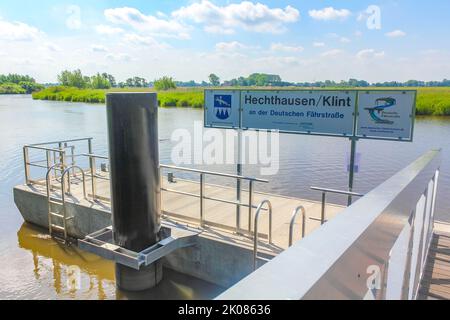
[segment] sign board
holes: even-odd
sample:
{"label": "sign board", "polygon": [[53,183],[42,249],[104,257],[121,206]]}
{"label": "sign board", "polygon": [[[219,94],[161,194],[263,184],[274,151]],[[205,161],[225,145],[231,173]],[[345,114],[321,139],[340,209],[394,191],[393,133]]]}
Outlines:
{"label": "sign board", "polygon": [[413,133],[413,126],[415,115],[415,109],[416,91],[367,91],[358,93],[358,113],[356,131],[356,136],[363,138],[375,138],[393,140],[399,140],[412,141]]}
{"label": "sign board", "polygon": [[297,91],[289,90],[283,91],[265,90],[241,91],[242,124],[242,128],[247,129],[274,129],[284,132],[351,136],[353,132],[356,97],[356,91]]}
{"label": "sign board", "polygon": [[205,104],[204,125],[207,127],[230,128],[240,128],[240,90],[205,90]]}
{"label": "sign board", "polygon": [[412,141],[415,112],[416,91],[408,90],[372,90],[364,91],[348,90],[250,90],[205,90],[205,102],[204,119],[205,127],[277,130],[281,132],[337,136],[403,141]]}

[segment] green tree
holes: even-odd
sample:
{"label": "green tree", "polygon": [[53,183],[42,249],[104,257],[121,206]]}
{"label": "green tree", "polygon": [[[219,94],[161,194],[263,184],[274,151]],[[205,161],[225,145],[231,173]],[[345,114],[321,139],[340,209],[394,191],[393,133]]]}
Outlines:
{"label": "green tree", "polygon": [[24,89],[27,94],[44,89],[44,86],[40,84],[35,83],[35,82],[26,81],[22,81],[17,84],[23,89]]}
{"label": "green tree", "polygon": [[176,89],[176,85],[172,77],[170,77],[165,76],[161,78],[154,81],[154,88],[159,91],[162,90]]}
{"label": "green tree", "polygon": [[209,80],[212,86],[219,86],[220,84],[220,78],[216,75],[212,73],[212,74],[209,75]]}
{"label": "green tree", "polygon": [[108,79],[106,74],[106,77],[105,74],[100,75],[98,72],[97,75],[92,76],[90,82],[92,88],[95,89],[107,89],[111,88],[111,84]]}
{"label": "green tree", "polygon": [[106,73],[102,73],[102,76],[109,81],[111,87],[116,87],[118,86],[115,78],[113,75]]}
{"label": "green tree", "polygon": [[58,80],[62,86],[67,86],[81,88],[85,88],[89,86],[90,78],[88,77],[84,77],[79,69],[76,70],[71,72],[72,71],[65,70],[61,72],[58,76]]}

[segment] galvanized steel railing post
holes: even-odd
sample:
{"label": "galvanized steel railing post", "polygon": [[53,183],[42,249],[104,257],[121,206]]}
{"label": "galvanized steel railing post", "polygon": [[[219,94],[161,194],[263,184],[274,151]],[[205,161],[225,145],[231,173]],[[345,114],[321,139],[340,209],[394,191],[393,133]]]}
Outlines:
{"label": "galvanized steel railing post", "polygon": [[[72,166],[76,164],[75,161],[75,157],[74,150],[75,152],[75,147],[73,144],[71,147],[70,145],[71,155],[71,160],[72,160],[71,164]],[[76,170],[74,169],[72,169],[72,174],[75,178],[76,176],[76,172],[75,174]]]}
{"label": "galvanized steel railing post", "polygon": [[163,184],[163,169],[160,164],[159,168],[160,178],[160,191],[159,195],[160,203],[161,216],[163,216],[163,212],[164,210],[163,205],[163,201],[162,193],[164,189]]}
{"label": "galvanized steel railing post", "polygon": [[51,159],[51,153],[48,149],[46,152],[46,158],[47,170],[48,173],[49,171],[50,179],[51,181],[51,171],[50,173],[49,170],[52,166]]}
{"label": "galvanized steel railing post", "polygon": [[293,232],[294,224],[296,217],[301,210],[302,214],[302,238],[304,238],[306,229],[305,230],[306,218],[306,211],[304,207],[302,206],[300,206],[295,209],[294,210],[291,218],[289,232],[289,247],[292,246],[293,238]]}
{"label": "galvanized steel railing post", "polygon": [[[60,152],[61,166],[61,173],[64,173],[64,172],[67,167],[66,162],[66,157],[65,152],[62,148]],[[71,194],[70,193],[71,191],[70,184],[70,179],[68,175],[67,177],[67,193]],[[65,178],[66,177],[62,174],[61,175],[61,180],[62,182]],[[63,188],[62,191],[63,194],[65,192],[65,188]]]}
{"label": "galvanized steel railing post", "polygon": [[321,224],[322,226],[325,222],[325,213],[326,197],[326,192],[322,192],[322,199],[321,216]]}
{"label": "galvanized steel railing post", "polygon": [[[240,216],[241,211],[240,209],[240,205],[239,203],[236,207],[236,233],[238,234],[240,233],[241,225],[240,227],[241,214]],[[241,201],[241,194],[240,189],[241,185],[241,181],[238,177],[236,181],[237,183],[237,187],[236,192],[237,190],[236,197],[236,202],[240,203]]]}
{"label": "galvanized steel railing post", "polygon": [[267,204],[269,212],[269,244],[272,244],[272,206],[269,200],[263,200],[265,201],[261,202],[256,211],[254,221],[254,237],[253,266],[255,271],[257,267],[257,262],[258,242],[258,224],[259,216],[264,205],[265,204]]}
{"label": "galvanized steel railing post", "polygon": [[89,137],[88,142],[89,161],[91,180],[91,188],[93,200],[95,201],[97,192],[96,191],[96,166],[95,157],[92,156],[93,152],[92,142],[92,138],[90,138]]}
{"label": "galvanized steel railing post", "polygon": [[253,194],[253,181],[251,180],[249,180],[249,200],[248,217],[248,231],[251,232],[251,228],[252,212]]}
{"label": "galvanized steel railing post", "polygon": [[204,225],[204,194],[205,190],[204,181],[204,175],[202,172],[200,175],[200,226],[203,227]]}
{"label": "galvanized steel railing post", "polygon": [[29,151],[27,146],[25,146],[23,147],[24,163],[25,181],[25,182],[27,185],[30,184],[30,178],[29,155]]}

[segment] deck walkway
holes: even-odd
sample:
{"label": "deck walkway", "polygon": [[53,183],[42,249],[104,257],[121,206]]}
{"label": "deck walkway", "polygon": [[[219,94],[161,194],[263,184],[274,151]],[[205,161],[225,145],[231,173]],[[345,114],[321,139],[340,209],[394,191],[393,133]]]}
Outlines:
{"label": "deck walkway", "polygon": [[439,299],[443,299],[447,300],[450,299],[450,233],[438,231],[436,231],[433,235],[432,241],[422,280],[421,287],[419,291],[419,299],[425,300],[432,299],[432,300]]}

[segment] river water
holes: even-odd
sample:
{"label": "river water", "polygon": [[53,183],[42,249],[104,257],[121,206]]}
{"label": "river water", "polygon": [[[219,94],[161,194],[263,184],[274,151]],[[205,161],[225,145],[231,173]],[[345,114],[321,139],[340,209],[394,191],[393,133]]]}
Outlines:
{"label": "river water", "polygon": [[[13,201],[12,187],[24,181],[22,148],[24,144],[90,136],[94,138],[94,151],[98,154],[107,154],[107,135],[105,106],[99,105],[32,100],[28,95],[0,96],[0,255],[2,259],[0,266],[0,299],[63,299],[76,298],[81,299],[174,298],[187,299],[212,298],[223,290],[219,287],[166,269],[163,283],[154,290],[137,295],[130,295],[115,289],[113,264],[95,256],[73,248],[67,248],[52,241],[44,231],[25,224]],[[279,169],[276,176],[262,176],[258,165],[244,165],[244,175],[263,177],[269,180],[269,184],[256,186],[258,190],[295,197],[319,200],[320,194],[310,190],[310,186],[346,189],[348,176],[346,162],[351,144],[347,139],[296,135],[281,135],[279,149]],[[435,148],[443,148],[440,182],[437,199],[436,219],[450,222],[450,118],[425,117],[416,119],[413,143],[360,140],[357,145],[357,151],[360,155],[359,171],[355,178],[354,190],[363,193],[371,190],[428,150]],[[200,126],[203,116],[202,110],[188,109],[161,109],[159,114],[160,156],[162,163],[171,163],[171,153],[176,143],[169,140],[174,130],[182,128],[192,133],[195,125]],[[75,287],[67,281],[71,267],[80,273],[81,286]],[[234,172],[234,165],[199,166],[210,170]],[[346,199],[341,196],[330,196],[328,201],[344,204]]]}

